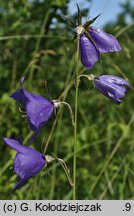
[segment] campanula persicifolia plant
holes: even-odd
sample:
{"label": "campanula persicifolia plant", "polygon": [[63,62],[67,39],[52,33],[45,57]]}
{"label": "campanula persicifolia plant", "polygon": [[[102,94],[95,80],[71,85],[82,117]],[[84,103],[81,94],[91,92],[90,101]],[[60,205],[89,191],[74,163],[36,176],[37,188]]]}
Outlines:
{"label": "campanula persicifolia plant", "polygon": [[19,179],[19,181],[15,186],[12,191],[14,191],[19,188],[23,186],[26,182],[26,181],[34,176],[38,173],[39,173],[41,169],[45,166],[46,162],[45,156],[42,154],[33,149],[26,146],[23,146],[21,142],[13,139],[7,138],[3,138],[5,142],[9,147],[13,149],[17,152],[14,162],[14,172],[18,175]]}
{"label": "campanula persicifolia plant", "polygon": [[[83,65],[86,69],[91,70],[100,57],[100,53],[116,52],[121,50],[121,46],[117,40],[113,35],[109,34],[106,33],[99,29],[94,29],[91,25],[99,16],[99,15],[93,19],[86,22],[86,23],[82,24],[82,17],[80,9],[77,3],[78,16],[77,19],[77,24],[76,24],[71,21],[72,26],[75,27],[77,40],[77,53],[76,58],[78,62],[79,60],[79,51],[80,53],[81,61]],[[125,96],[125,91],[126,91],[124,86],[128,86],[128,82],[122,78],[117,77],[109,75],[104,75],[96,78],[95,79],[93,74],[89,79],[90,80],[94,80],[95,87],[114,102],[119,104],[121,102],[121,98]],[[78,83],[79,78],[83,76],[88,76],[84,74],[79,76],[79,72],[78,63],[77,61],[76,72],[76,81],[75,102],[75,116],[74,137],[74,175],[73,177],[74,181],[73,198],[76,199],[76,182],[77,152],[77,129],[78,121],[77,117],[78,107],[78,91],[79,81]]]}
{"label": "campanula persicifolia plant", "polygon": [[85,67],[89,70],[91,70],[94,65],[98,60],[100,58],[100,54],[103,53],[113,52],[117,52],[121,51],[121,47],[119,43],[116,38],[112,35],[105,32],[100,29],[98,29],[94,28],[91,24],[101,15],[99,15],[93,19],[86,22],[87,23],[82,24],[82,19],[81,12],[78,5],[77,4],[78,12],[78,22],[77,24],[73,23],[73,26],[75,26],[76,30],[77,37],[79,41],[80,53],[81,61],[84,66]]}
{"label": "campanula persicifolia plant", "polygon": [[123,101],[121,100],[125,95],[126,90],[125,86],[129,86],[129,84],[125,79],[112,75],[104,75],[96,77],[92,74],[90,75],[86,75],[84,74],[79,76],[79,80],[82,77],[86,77],[89,81],[93,81],[96,88],[97,89],[104,95],[108,98],[110,99],[117,104],[119,104]]}
{"label": "campanula persicifolia plant", "polygon": [[[25,184],[27,181],[29,179],[33,177],[39,173],[47,164],[53,162],[55,159],[61,162],[64,169],[66,169],[66,165],[64,161],[62,159],[48,155],[44,156],[46,155],[40,153],[34,149],[31,148],[27,146],[23,146],[22,143],[22,141],[9,138],[3,138],[4,142],[11,148],[16,151],[16,155],[14,161],[14,166],[13,164],[14,171],[18,176],[19,177],[19,181],[16,184],[12,190],[12,192],[13,192],[18,189],[25,185]],[[72,184],[71,180],[66,170],[66,174],[70,183],[71,184]]]}
{"label": "campanula persicifolia plant", "polygon": [[95,87],[103,94],[114,102],[118,104],[119,104],[123,101],[121,99],[125,96],[125,92],[126,92],[125,86],[129,86],[128,82],[124,79],[116,76],[110,75],[103,75],[98,77],[97,77],[94,79]]}
{"label": "campanula persicifolia plant", "polygon": [[27,119],[30,127],[34,132],[34,134],[30,142],[31,143],[39,133],[41,129],[47,122],[50,118],[51,117],[54,110],[54,103],[51,101],[43,97],[36,94],[34,94],[25,90],[24,87],[24,78],[25,80],[24,76],[21,80],[21,85],[22,85],[21,89],[17,90],[16,92],[11,95],[11,99],[12,98],[20,103],[23,107],[24,111],[23,113]]}
{"label": "campanula persicifolia plant", "polygon": [[21,82],[21,89],[20,89],[13,93],[10,97],[17,101],[18,102],[23,106],[24,111],[23,112],[20,108],[19,110],[25,115],[23,115],[28,121],[30,127],[34,132],[34,133],[29,142],[29,144],[31,144],[37,136],[39,133],[41,129],[48,121],[52,115],[55,109],[60,108],[61,104],[63,104],[67,105],[70,109],[71,112],[71,110],[70,105],[65,102],[57,100],[49,100],[39,95],[29,92],[24,89],[24,83],[25,77],[22,77]]}
{"label": "campanula persicifolia plant", "polygon": [[[81,75],[79,68],[79,52],[80,54],[81,61],[86,70],[91,70],[100,57],[100,54],[103,53],[116,52],[121,51],[121,47],[119,43],[116,38],[112,35],[105,32],[99,29],[95,29],[92,24],[99,16],[99,15],[93,19],[86,22],[87,23],[82,24],[82,17],[80,9],[78,5],[77,6],[78,14],[77,19],[77,23],[71,23],[75,28],[77,40],[77,49],[75,61],[76,63],[75,73],[75,77],[72,83],[75,85],[74,114],[70,105],[64,101],[56,100],[51,100],[37,94],[30,92],[26,91],[24,87],[24,75],[21,79],[21,88],[11,94],[11,98],[12,98],[21,104],[22,107],[19,109],[27,120],[31,130],[33,131],[33,134],[29,141],[29,144],[32,144],[35,139],[39,134],[42,127],[49,121],[53,114],[56,108],[60,108],[61,104],[67,105],[70,111],[72,122],[74,129],[74,149],[73,156],[74,154],[73,167],[73,183],[70,179],[65,163],[63,162],[64,165],[62,166],[65,171],[67,177],[73,188],[73,199],[76,199],[77,185],[77,175],[76,171],[77,163],[77,152],[78,136],[77,138],[78,130],[78,103],[79,85],[79,81],[82,77],[86,77],[90,81],[94,83],[95,88],[108,98],[117,104],[120,104],[125,96],[126,88],[129,84],[126,80],[120,77],[112,75],[104,75],[96,76],[93,74],[85,74],[84,71]],[[34,149],[24,145],[19,141],[13,139],[7,138],[3,138],[6,144],[17,152],[14,162],[14,172],[19,176],[19,181],[12,190],[14,191],[21,187],[31,178],[37,174],[47,165],[48,159],[45,155],[40,153]],[[53,157],[49,160],[54,161]],[[89,100],[87,99],[87,105]],[[61,158],[59,161],[62,162]],[[55,157],[57,160],[57,155]]]}
{"label": "campanula persicifolia plant", "polygon": [[[121,50],[121,48],[118,42],[114,36],[110,34],[108,34],[103,31],[99,29],[96,29],[92,27],[91,28],[89,23],[89,26],[84,27],[84,25],[82,26],[78,26],[77,29],[77,34],[81,35],[80,36],[80,49],[81,61],[84,66],[89,70],[91,69],[98,60],[100,58],[100,54],[103,53],[113,52],[117,52]],[[82,31],[81,32],[79,31],[82,27]],[[88,25],[88,22],[87,23]]]}

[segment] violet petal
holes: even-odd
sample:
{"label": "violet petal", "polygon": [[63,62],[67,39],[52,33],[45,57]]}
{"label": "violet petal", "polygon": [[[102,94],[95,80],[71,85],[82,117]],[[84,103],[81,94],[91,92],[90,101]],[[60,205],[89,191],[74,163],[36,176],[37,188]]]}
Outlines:
{"label": "violet petal", "polygon": [[84,35],[83,34],[80,38],[80,51],[81,61],[84,66],[89,70],[91,69],[98,60],[99,56],[99,52],[95,47],[91,41]]}
{"label": "violet petal", "polygon": [[118,41],[114,36],[103,31],[99,29],[90,28],[89,32],[95,42],[97,47],[101,54],[102,53],[113,52],[117,52],[121,50],[121,49],[120,45]]}
{"label": "violet petal", "polygon": [[112,75],[103,75],[99,77],[99,80],[105,81],[116,84],[116,85],[121,86],[125,86],[123,85],[129,86],[129,83],[123,78]]}

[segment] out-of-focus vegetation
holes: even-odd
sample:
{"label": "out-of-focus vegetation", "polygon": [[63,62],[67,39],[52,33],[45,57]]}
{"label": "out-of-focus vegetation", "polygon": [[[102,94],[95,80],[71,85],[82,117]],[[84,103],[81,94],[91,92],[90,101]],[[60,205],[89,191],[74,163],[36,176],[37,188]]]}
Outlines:
{"label": "out-of-focus vegetation", "polygon": [[[76,48],[76,41],[72,41],[73,35],[73,29],[66,21],[64,15],[72,14],[68,9],[69,0],[51,0],[35,0],[31,1],[25,0],[6,1],[1,1],[0,8],[0,132],[1,136],[0,153],[0,199],[72,199],[72,188],[69,183],[61,166],[56,163],[49,165],[45,168],[36,176],[29,180],[24,187],[11,194],[11,190],[17,180],[12,168],[15,153],[2,141],[2,136],[14,138],[22,137],[25,145],[30,136],[31,132],[24,118],[23,120],[19,111],[18,112],[19,105],[10,98],[10,94],[20,87],[20,79],[24,74],[26,77],[25,88],[29,91],[40,94],[45,97],[49,97],[45,87],[46,82],[52,99],[56,99],[60,97],[68,102],[74,111],[74,102],[75,86],[69,84],[73,82],[76,64],[75,58]],[[91,71],[85,71],[85,73],[104,74],[112,74],[126,78],[130,83],[130,88],[128,91],[123,103],[118,106],[106,98],[91,85],[87,80],[83,79],[80,84],[79,89],[78,128],[78,146],[77,169],[77,199],[134,199],[134,101],[134,59],[134,10],[130,1],[122,5],[122,12],[114,23],[109,23],[106,27],[106,31],[118,37],[118,39],[122,47],[122,52],[106,54],[102,55],[100,60]],[[58,121],[54,115],[44,128],[32,146],[42,153],[46,143],[49,144],[47,150],[46,154],[54,153],[60,158],[65,160],[72,176],[73,158],[73,129],[69,112],[66,107],[62,107],[57,113]],[[87,1],[89,5],[83,12],[83,16],[86,17],[91,2]],[[80,72],[83,72],[83,66],[79,64]]]}

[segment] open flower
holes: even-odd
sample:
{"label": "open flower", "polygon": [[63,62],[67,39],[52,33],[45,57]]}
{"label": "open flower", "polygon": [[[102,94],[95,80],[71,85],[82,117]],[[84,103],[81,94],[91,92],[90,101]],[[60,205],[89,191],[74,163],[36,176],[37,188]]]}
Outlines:
{"label": "open flower", "polygon": [[[115,52],[117,52],[121,50],[121,48],[117,40],[113,35],[105,33],[105,32],[99,29],[95,29],[91,27],[89,27],[89,28],[86,35],[83,33],[80,37],[80,49],[81,61],[84,66],[89,70],[91,69],[98,60],[100,56],[100,53]],[[88,34],[90,35],[90,39],[89,40]]]}
{"label": "open flower", "polygon": [[13,191],[21,187],[25,184],[27,180],[39,173],[41,169],[45,166],[46,162],[45,156],[42,154],[33,149],[26,146],[24,146],[18,141],[13,139],[7,138],[3,138],[6,144],[17,152],[14,162],[14,172],[18,175],[19,179],[19,180],[13,189]]}
{"label": "open flower", "polygon": [[79,40],[80,51],[81,61],[84,66],[89,70],[91,69],[98,60],[100,56],[100,53],[115,52],[117,52],[121,50],[120,44],[114,36],[103,31],[102,30],[93,28],[91,25],[98,17],[99,15],[93,19],[86,22],[87,23],[82,24],[82,18],[80,9],[78,5],[77,4],[78,14],[78,25],[75,25],[73,22],[73,25],[76,29],[77,36]]}
{"label": "open flower", "polygon": [[119,104],[123,101],[121,100],[125,95],[126,90],[125,86],[129,86],[128,82],[124,79],[113,75],[104,75],[94,78],[95,87],[103,94],[114,102],[118,104]]}
{"label": "open flower", "polygon": [[30,141],[30,143],[34,140],[37,135],[39,134],[40,130],[43,126],[49,119],[51,117],[54,110],[54,102],[47,99],[43,97],[36,94],[30,93],[32,92],[27,92],[24,88],[24,78],[25,80],[24,76],[21,80],[22,87],[10,96],[17,101],[23,106],[25,111],[25,115],[29,123],[30,127],[34,132],[34,134]]}
{"label": "open flower", "polygon": [[[69,104],[63,101],[55,100],[49,100],[39,95],[29,92],[27,92],[24,88],[24,81],[25,77],[22,77],[21,82],[22,87],[11,95],[11,99],[12,98],[17,101],[23,106],[24,110],[23,112],[20,108],[19,110],[24,114],[23,117],[26,117],[29,123],[30,128],[35,132],[29,141],[29,144],[31,144],[37,136],[39,133],[42,127],[45,125],[52,115],[54,111],[54,109],[60,108],[62,103],[63,104],[65,105],[69,108],[71,116],[73,115],[72,112],[72,110]],[[73,120],[72,118],[72,122],[73,124]]]}

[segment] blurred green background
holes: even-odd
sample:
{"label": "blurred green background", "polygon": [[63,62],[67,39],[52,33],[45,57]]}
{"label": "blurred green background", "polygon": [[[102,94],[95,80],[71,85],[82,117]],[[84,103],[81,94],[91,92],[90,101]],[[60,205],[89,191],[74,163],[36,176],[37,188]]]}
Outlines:
{"label": "blurred green background", "polygon": [[[64,16],[72,15],[73,19],[76,20],[76,15],[70,11],[69,3],[73,2],[75,7],[75,2],[70,0],[34,0],[30,1],[26,0],[9,0],[5,1],[0,1],[0,132],[1,136],[0,155],[0,199],[72,199],[72,188],[69,183],[62,167],[57,163],[50,164],[45,168],[36,176],[29,180],[24,187],[11,194],[11,190],[15,184],[17,180],[16,176],[13,171],[13,159],[16,153],[3,142],[2,137],[17,138],[21,136],[25,145],[32,134],[26,122],[22,117],[18,109],[19,105],[10,98],[11,93],[20,88],[20,79],[24,74],[26,77],[25,88],[29,91],[36,93],[48,98],[57,99],[60,97],[69,103],[74,111],[74,106],[75,86],[73,80],[77,62],[75,61],[76,47],[76,41],[72,41],[74,29],[69,25]],[[134,7],[131,1],[124,1],[120,7],[120,12],[116,18],[104,26],[105,31],[114,35],[117,37],[122,47],[122,52],[106,54],[102,55],[100,60],[91,71],[86,71],[79,62],[79,71],[87,74],[92,73],[96,75],[107,74],[112,74],[126,78],[131,83],[123,102],[118,106],[103,96],[86,79],[82,79],[79,88],[78,127],[78,146],[77,169],[77,199],[134,199],[134,97],[133,95],[134,77]],[[66,161],[71,177],[73,176],[73,129],[68,109],[62,106],[57,115],[57,119],[54,114],[50,121],[44,127],[32,146],[42,153],[46,143],[49,144],[47,150],[46,154],[55,154]],[[93,1],[87,0],[82,12],[84,21],[90,12],[90,6]],[[46,82],[49,90],[49,96],[46,90],[45,86]],[[76,12],[76,8],[72,10]]]}

